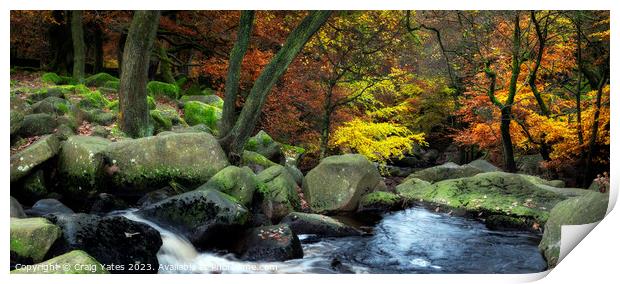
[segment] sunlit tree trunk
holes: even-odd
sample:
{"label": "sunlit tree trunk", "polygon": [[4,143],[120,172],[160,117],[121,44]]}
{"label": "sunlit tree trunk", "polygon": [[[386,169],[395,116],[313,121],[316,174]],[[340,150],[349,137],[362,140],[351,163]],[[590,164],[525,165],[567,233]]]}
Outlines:
{"label": "sunlit tree trunk", "polygon": [[147,136],[149,133],[149,115],[147,103],[147,92],[146,87],[148,75],[149,62],[153,43],[159,22],[160,11],[135,11],[133,19],[129,31],[123,54],[123,64],[120,82],[119,97],[120,108],[119,117],[119,126],[125,133],[134,138]]}
{"label": "sunlit tree trunk", "polygon": [[85,46],[83,29],[82,18],[83,11],[71,11],[71,28],[73,47],[74,60],[73,69],[73,76],[76,80],[81,81],[84,79],[85,67],[85,60],[86,46]]}
{"label": "sunlit tree trunk", "polygon": [[[231,163],[236,164],[240,162],[244,145],[254,130],[267,96],[273,86],[286,70],[289,65],[303,48],[307,42],[326,21],[331,13],[330,11],[312,11],[302,21],[289,35],[283,46],[263,70],[254,84],[247,98],[239,116],[236,120],[234,125],[228,133],[220,139],[220,143],[227,153]],[[234,106],[231,106],[231,100],[224,102],[229,104],[224,110],[226,112],[234,111]],[[230,113],[223,115],[226,116],[230,115]],[[233,82],[227,82],[228,85]]]}

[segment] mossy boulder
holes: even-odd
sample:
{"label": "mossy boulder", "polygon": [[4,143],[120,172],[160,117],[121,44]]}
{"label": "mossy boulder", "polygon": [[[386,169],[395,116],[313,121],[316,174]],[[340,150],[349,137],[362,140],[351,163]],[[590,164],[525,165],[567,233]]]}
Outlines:
{"label": "mossy boulder", "polygon": [[483,172],[483,171],[475,167],[468,165],[459,165],[449,162],[442,165],[424,169],[416,172],[408,176],[407,179],[412,178],[416,178],[427,181],[433,183],[444,180],[461,178],[466,177],[470,177]]}
{"label": "mossy boulder", "polygon": [[327,212],[356,211],[361,196],[373,191],[380,186],[382,179],[376,167],[362,155],[356,154],[347,154],[345,155],[331,156],[322,160],[317,167],[308,172],[305,178],[303,186],[305,196],[308,200],[311,209],[318,213]]}
{"label": "mossy boulder", "polygon": [[285,144],[281,144],[282,151],[285,158],[285,164],[291,166],[297,166],[301,158],[306,151],[304,148],[292,145]]}
{"label": "mossy boulder", "polygon": [[102,109],[106,107],[110,102],[107,98],[102,95],[101,92],[97,91],[91,91],[93,92],[89,92],[82,94],[81,93],[82,99],[79,101],[78,106],[82,109]]}
{"label": "mossy boulder", "polygon": [[49,194],[48,188],[47,188],[45,175],[43,170],[39,169],[22,178],[17,185],[11,186],[11,194],[25,201],[29,204],[43,198]]}
{"label": "mossy boulder", "polygon": [[541,162],[545,161],[540,154],[534,154],[532,155],[525,155],[517,158],[516,161],[517,168],[519,172],[524,174],[531,175],[542,175],[544,171],[541,166]]}
{"label": "mossy boulder", "polygon": [[49,73],[44,73],[41,78],[41,81],[45,83],[58,85],[71,84],[76,82],[73,78],[65,76],[61,76],[57,74],[52,72],[47,72]]}
{"label": "mossy boulder", "polygon": [[156,97],[162,97],[160,96],[166,97],[170,99],[177,99],[178,95],[179,95],[180,89],[177,85],[158,81],[150,81],[147,85],[147,90],[149,95]]}
{"label": "mossy boulder", "polygon": [[294,178],[285,167],[279,165],[275,165],[264,170],[257,175],[257,179],[260,185],[259,192],[262,199],[261,208],[264,214],[274,222],[278,221],[291,212],[301,210],[301,201],[297,189],[299,188]]}
{"label": "mossy boulder", "polygon": [[389,192],[379,191],[375,191],[365,195],[360,199],[358,208],[358,212],[370,211],[379,211],[384,212],[392,210],[397,208],[400,206],[401,198],[399,195]]}
{"label": "mossy boulder", "polygon": [[43,261],[51,247],[62,234],[60,228],[43,218],[25,218],[19,219],[15,218],[11,218],[10,223],[10,242],[11,262],[18,264],[27,264],[38,263]]}
{"label": "mossy boulder", "polygon": [[[162,245],[161,237],[158,231],[146,224],[134,221],[122,216],[107,216],[103,217],[83,213],[73,214],[47,215],[44,217],[62,229],[62,237],[58,245],[54,247],[55,255],[78,249],[86,252],[105,265],[116,265],[114,270],[110,273],[157,273],[159,263],[156,255]],[[137,270],[132,270],[129,265],[143,264],[145,269]]]}
{"label": "mossy boulder", "polygon": [[211,105],[218,108],[223,108],[224,100],[218,96],[214,95],[187,95],[182,97],[181,96],[180,101],[183,105],[188,102],[192,101],[196,101]]}
{"label": "mossy boulder", "polygon": [[[109,273],[102,264],[82,250],[75,250],[53,258],[34,266],[27,268],[26,267],[14,270],[9,273],[14,274],[107,274]],[[57,267],[59,269],[49,269]]]}
{"label": "mossy boulder", "polygon": [[74,86],[70,86],[73,88],[67,88],[64,86],[57,86],[59,87],[54,87],[41,89],[36,91],[30,95],[29,99],[34,102],[37,102],[49,97],[52,97],[65,98],[65,95],[71,93],[76,87]]}
{"label": "mossy boulder", "polygon": [[111,111],[107,111],[103,109],[99,109],[98,108],[94,109],[90,109],[82,110],[84,117],[87,121],[101,125],[110,125],[115,121],[117,117],[117,113]]}
{"label": "mossy boulder", "polygon": [[101,73],[95,74],[85,78],[84,80],[84,84],[89,87],[103,87],[108,82],[115,82],[120,83],[119,79],[107,73],[103,72]]}
{"label": "mossy boulder", "polygon": [[155,132],[168,131],[172,129],[172,127],[176,125],[187,126],[186,122],[180,117],[176,109],[172,107],[164,105],[160,105],[155,109],[150,111],[150,116],[155,122]]}
{"label": "mossy boulder", "polygon": [[431,185],[431,183],[427,181],[416,178],[410,178],[405,180],[395,188],[395,191],[402,196],[403,196],[404,200],[408,202],[413,201],[414,198],[418,196],[416,192],[422,190],[427,187]]}
{"label": "mossy boulder", "polygon": [[173,133],[169,134],[137,139],[128,139],[110,144],[100,155],[104,170],[109,183],[126,194],[143,192],[163,187],[173,180],[183,184],[198,186],[205,183],[218,172],[229,165],[225,154],[217,141],[212,135],[205,133]]}
{"label": "mossy boulder", "polygon": [[559,261],[560,254],[561,234],[561,226],[566,225],[577,225],[593,223],[602,220],[607,211],[610,195],[596,192],[589,192],[581,196],[568,199],[559,203],[552,209],[548,220],[545,226],[543,237],[538,247],[543,253],[550,268],[556,266]]}
{"label": "mossy boulder", "polygon": [[295,233],[285,224],[259,227],[253,229],[248,232],[245,238],[241,240],[240,256],[242,260],[259,261],[284,261],[292,259],[303,258],[303,252],[300,241]]}
{"label": "mossy boulder", "polygon": [[70,111],[71,105],[67,100],[61,98],[55,97],[48,97],[36,103],[31,106],[33,113],[45,113],[53,115],[62,115]]}
{"label": "mossy boulder", "polygon": [[216,107],[208,104],[196,101],[190,101],[184,104],[184,118],[186,122],[190,125],[203,124],[210,128],[214,133],[218,133],[218,123],[222,116],[222,109]]}
{"label": "mossy boulder", "polygon": [[74,211],[56,199],[48,198],[39,200],[30,208],[25,211],[30,216],[34,216],[38,217],[47,215],[48,214],[73,214]]}
{"label": "mossy boulder", "polygon": [[24,116],[24,118],[19,129],[18,134],[23,137],[27,137],[43,135],[50,134],[54,132],[58,125],[57,120],[52,116],[48,114],[44,113],[39,113],[35,114],[31,114]]}
{"label": "mossy boulder", "polygon": [[360,231],[343,223],[338,220],[328,216],[316,214],[296,212],[292,212],[282,219],[281,224],[287,224],[295,234],[299,235],[304,234],[310,234],[322,237],[336,237],[357,236],[362,235]]}
{"label": "mossy boulder", "polygon": [[241,165],[250,167],[254,172],[259,172],[265,169],[278,164],[269,160],[265,157],[258,153],[251,151],[244,150],[242,158]]}
{"label": "mossy boulder", "polygon": [[201,248],[226,247],[231,243],[231,234],[238,233],[250,220],[251,216],[249,210],[237,202],[236,198],[213,189],[206,190],[196,190],[177,195],[147,206],[139,210],[137,214],[164,226],[169,226],[183,235],[196,246]]}
{"label": "mossy boulder", "polygon": [[106,88],[117,91],[120,89],[120,80],[109,80],[104,83],[103,87]]}
{"label": "mossy boulder", "polygon": [[276,163],[280,163],[284,161],[284,156],[281,145],[277,142],[272,139],[267,133],[261,130],[254,136],[248,139],[245,145],[244,149],[250,151],[258,153],[270,160]]}
{"label": "mossy boulder", "polygon": [[240,168],[235,166],[228,166],[217,173],[205,184],[197,189],[198,190],[214,189],[232,196],[236,198],[242,205],[247,206],[251,205],[257,185],[256,175],[247,167]]}
{"label": "mossy boulder", "polygon": [[472,212],[482,212],[488,215],[504,215],[524,218],[540,224],[546,222],[550,210],[559,202],[567,198],[564,195],[540,188],[520,175],[501,172],[491,172],[480,174],[470,177],[440,181],[429,186],[422,187],[417,190],[407,191],[407,197],[411,199],[443,205]]}
{"label": "mossy boulder", "polygon": [[16,111],[11,110],[10,113],[10,135],[12,135],[18,132],[21,127],[24,117],[23,113]]}
{"label": "mossy boulder", "polygon": [[88,198],[96,189],[100,184],[101,180],[99,170],[99,162],[96,158],[111,142],[104,138],[92,136],[72,136],[62,143],[58,161],[58,167],[59,177],[63,185],[63,193],[76,198],[84,200]]}
{"label": "mossy boulder", "polygon": [[55,135],[49,135],[43,137],[25,149],[11,156],[10,161],[10,181],[14,182],[30,173],[32,169],[53,157],[58,153],[60,147],[58,139]]}

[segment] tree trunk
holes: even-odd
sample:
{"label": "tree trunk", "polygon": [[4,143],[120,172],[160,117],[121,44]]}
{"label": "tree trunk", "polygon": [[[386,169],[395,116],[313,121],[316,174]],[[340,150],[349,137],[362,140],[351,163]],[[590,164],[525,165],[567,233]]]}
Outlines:
{"label": "tree trunk", "polygon": [[103,42],[104,34],[99,25],[94,26],[94,58],[93,73],[98,73],[103,72]]}
{"label": "tree trunk", "polygon": [[[330,134],[331,126],[331,115],[333,110],[328,102],[326,104],[321,130],[320,157],[321,161],[326,155],[329,143]],[[328,101],[330,100],[329,98]]]}
{"label": "tree trunk", "polygon": [[160,44],[159,51],[160,65],[160,69],[162,76],[163,81],[167,83],[173,84],[177,83],[176,82],[173,75],[172,68],[171,60],[169,58],[167,54],[167,51],[163,44]]}
{"label": "tree trunk", "polygon": [[521,59],[520,58],[520,38],[521,34],[519,22],[519,11],[515,12],[515,17],[513,38],[512,61],[511,77],[509,87],[508,96],[504,105],[501,109],[501,125],[500,125],[504,158],[504,164],[507,172],[516,172],[516,166],[514,158],[513,146],[510,133],[510,125],[512,117],[511,111],[515,96],[516,96],[516,86],[520,70]]}
{"label": "tree trunk", "polygon": [[240,18],[240,24],[237,36],[237,40],[230,54],[230,58],[229,63],[225,88],[224,102],[223,111],[220,128],[220,137],[225,137],[231,131],[236,119],[235,110],[236,101],[239,89],[239,85],[241,66],[242,61],[248,48],[254,19],[254,11],[243,11]]}
{"label": "tree trunk", "polygon": [[512,144],[510,130],[511,116],[511,112],[510,108],[504,108],[501,112],[501,122],[500,127],[502,144],[504,165],[507,172],[516,172],[517,168],[514,159],[513,145]]}
{"label": "tree trunk", "polygon": [[117,56],[118,74],[119,78],[121,77],[122,73],[123,53],[123,52],[127,38],[127,34],[121,32],[117,47]]}
{"label": "tree trunk", "polygon": [[241,112],[233,127],[228,134],[220,139],[220,143],[228,154],[230,162],[234,164],[239,164],[241,157],[244,145],[252,133],[261,112],[262,107],[271,88],[287,69],[289,65],[303,48],[307,42],[326,21],[331,13],[330,11],[312,11],[302,21],[289,35],[285,43],[282,47],[269,63],[263,70],[254,84],[249,94]]}
{"label": "tree trunk", "polygon": [[593,119],[593,123],[592,128],[591,135],[589,139],[588,151],[586,161],[586,177],[584,181],[584,186],[588,186],[585,183],[589,182],[594,176],[593,167],[593,161],[594,155],[596,148],[596,142],[598,134],[600,113],[603,91],[603,89],[606,83],[606,80],[603,74],[603,78],[599,81],[599,85],[597,89],[596,107]]}
{"label": "tree trunk", "polygon": [[71,11],[71,27],[73,47],[74,52],[73,77],[77,80],[81,82],[84,78],[85,70],[85,55],[86,49],[85,45],[83,29],[82,18],[83,11],[77,11]]}
{"label": "tree trunk", "polygon": [[122,131],[134,138],[147,136],[149,133],[149,115],[147,103],[147,92],[146,88],[151,50],[158,26],[160,13],[159,11],[136,11],[131,24],[123,53],[123,70],[121,74],[119,94],[120,111],[119,114],[119,125]]}

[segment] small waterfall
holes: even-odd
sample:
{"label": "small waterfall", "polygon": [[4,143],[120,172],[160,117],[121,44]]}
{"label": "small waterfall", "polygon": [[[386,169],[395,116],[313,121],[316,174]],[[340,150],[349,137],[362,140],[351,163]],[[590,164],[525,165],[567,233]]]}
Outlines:
{"label": "small waterfall", "polygon": [[373,236],[361,237],[327,238],[318,239],[307,235],[300,235],[305,258],[279,262],[252,262],[240,260],[233,255],[198,251],[187,239],[140,216],[131,211],[118,211],[112,214],[123,216],[131,220],[147,224],[160,232],[163,244],[157,255],[160,264],[159,273],[531,273],[546,270],[546,264],[537,247],[540,236],[527,232],[505,231],[490,231],[479,221],[432,212],[425,209],[416,207],[405,210],[386,214],[381,222],[376,225]]}

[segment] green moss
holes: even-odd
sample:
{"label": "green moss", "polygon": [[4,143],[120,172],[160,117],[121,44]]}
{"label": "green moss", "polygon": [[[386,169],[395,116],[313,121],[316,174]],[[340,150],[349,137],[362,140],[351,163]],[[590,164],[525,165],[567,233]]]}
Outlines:
{"label": "green moss", "polygon": [[111,102],[106,98],[98,91],[93,91],[86,93],[82,94],[82,99],[79,103],[78,105],[82,108],[88,108],[103,109]]}
{"label": "green moss", "polygon": [[184,117],[186,122],[190,125],[203,124],[210,128],[215,134],[217,131],[217,125],[222,116],[222,110],[211,105],[196,101],[190,101],[185,104],[184,109]]}
{"label": "green moss", "polygon": [[17,269],[10,272],[12,274],[107,274],[109,273],[102,264],[82,250],[72,250],[74,251],[55,257],[37,265],[28,268],[31,269],[23,268]]}
{"label": "green moss", "polygon": [[172,128],[172,123],[171,119],[165,116],[160,110],[156,109],[150,111],[150,115],[153,120],[154,120],[155,124],[155,132],[159,132],[169,130]]}
{"label": "green moss", "polygon": [[15,254],[20,258],[26,260],[30,259],[36,263],[41,262],[44,258],[48,251],[57,239],[61,236],[61,229],[44,218],[29,218],[21,219],[11,218],[10,223],[10,245],[11,255]]}
{"label": "green moss", "polygon": [[180,89],[177,85],[158,81],[152,81],[147,84],[147,88],[149,95],[156,96],[154,97],[160,96],[169,97],[167,98],[173,99],[177,99],[179,95]]}
{"label": "green moss", "polygon": [[41,78],[42,81],[46,83],[58,85],[75,83],[74,82],[74,81],[71,77],[59,76],[58,74],[51,72],[47,72],[49,73],[44,73]]}
{"label": "green moss", "polygon": [[116,90],[117,91],[119,90],[120,86],[120,80],[112,80],[110,81],[106,81],[103,86],[103,87]]}
{"label": "green moss", "polygon": [[93,87],[103,87],[106,83],[107,82],[112,81],[119,82],[121,81],[117,78],[107,73],[103,72],[101,73],[95,74],[84,79],[84,83],[86,86]]}
{"label": "green moss", "polygon": [[253,165],[258,165],[262,166],[266,168],[276,165],[278,165],[276,163],[271,161],[258,153],[251,151],[245,150],[243,154],[242,161],[242,165],[246,166]]}
{"label": "green moss", "polygon": [[377,191],[364,195],[360,201],[360,204],[364,206],[375,205],[381,204],[382,205],[387,205],[392,206],[401,199],[398,195],[388,192]]}
{"label": "green moss", "polygon": [[188,78],[186,76],[182,76],[177,79],[176,80],[175,84],[180,87],[182,87],[188,82]]}

